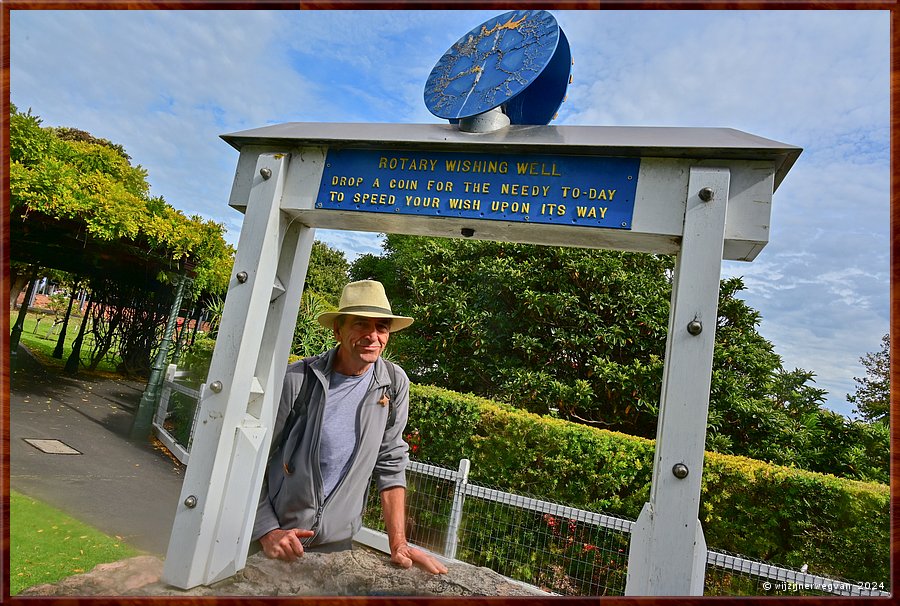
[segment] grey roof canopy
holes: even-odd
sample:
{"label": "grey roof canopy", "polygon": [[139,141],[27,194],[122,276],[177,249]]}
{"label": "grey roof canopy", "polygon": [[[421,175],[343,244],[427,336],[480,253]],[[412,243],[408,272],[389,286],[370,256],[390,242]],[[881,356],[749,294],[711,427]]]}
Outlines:
{"label": "grey roof canopy", "polygon": [[584,154],[694,159],[720,159],[771,160],[776,163],[775,190],[802,152],[801,148],[729,128],[570,126],[512,126],[492,133],[474,134],[461,132],[456,126],[448,124],[317,123],[292,122],[221,135],[221,138],[238,150],[247,145],[278,146],[304,144],[336,147],[430,149],[438,145],[462,151],[529,151],[549,153]]}
{"label": "grey roof canopy", "polygon": [[[309,227],[449,237],[467,236],[479,239],[670,254],[678,252],[683,233],[689,172],[694,167],[715,167],[729,170],[730,180],[723,259],[752,261],[768,243],[772,196],[803,149],[729,128],[634,127],[514,125],[488,133],[467,133],[450,124],[292,123],[272,125],[221,136],[241,153],[229,204],[244,213],[260,154],[293,154],[280,209]],[[623,229],[601,229],[572,225],[539,225],[533,222],[455,218],[447,216],[413,216],[362,211],[374,209],[348,203],[337,209],[329,209],[320,186],[330,152],[338,150],[414,151],[422,154],[451,152],[569,157],[640,158],[632,221]]]}

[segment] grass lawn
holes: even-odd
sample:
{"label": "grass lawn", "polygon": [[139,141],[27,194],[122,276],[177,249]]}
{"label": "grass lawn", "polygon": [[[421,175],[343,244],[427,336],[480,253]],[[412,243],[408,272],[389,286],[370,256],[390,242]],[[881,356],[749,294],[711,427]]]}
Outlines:
{"label": "grass lawn", "polygon": [[[43,364],[63,368],[72,349],[72,343],[75,339],[82,319],[76,316],[71,317],[67,328],[63,357],[59,359],[52,357],[58,339],[59,329],[58,327],[48,339],[47,336],[54,324],[54,319],[53,315],[38,314],[29,312],[26,316],[22,333],[20,339],[20,343],[29,349]],[[82,350],[81,361],[87,361],[93,336],[86,332]],[[109,373],[116,373],[115,366],[105,359],[99,363],[97,370],[98,374]],[[18,311],[11,311],[10,324],[14,324]],[[87,371],[82,365],[79,371]]]}
{"label": "grass lawn", "polygon": [[24,589],[38,584],[51,583],[72,575],[89,571],[99,564],[121,560],[141,553],[123,542],[117,537],[110,537],[72,518],[58,510],[20,493],[11,490],[10,499],[10,595],[16,595]]}

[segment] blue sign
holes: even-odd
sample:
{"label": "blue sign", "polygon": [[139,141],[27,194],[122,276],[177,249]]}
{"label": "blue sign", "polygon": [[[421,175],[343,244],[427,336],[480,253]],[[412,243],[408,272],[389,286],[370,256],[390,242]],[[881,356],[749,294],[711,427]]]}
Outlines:
{"label": "blue sign", "polygon": [[336,210],[495,220],[624,229],[631,229],[640,158],[423,151],[342,149],[331,149],[327,154],[325,167],[316,202],[316,208]]}

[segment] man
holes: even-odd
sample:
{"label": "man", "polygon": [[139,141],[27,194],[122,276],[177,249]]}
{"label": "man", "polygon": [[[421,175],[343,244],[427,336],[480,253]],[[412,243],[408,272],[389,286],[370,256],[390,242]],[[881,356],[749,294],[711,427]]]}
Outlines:
{"label": "man", "polygon": [[325,353],[288,365],[275,425],[272,449],[252,535],[268,557],[291,561],[309,551],[327,552],[350,549],[352,536],[359,530],[370,481],[373,474],[380,494],[392,561],[405,569],[415,565],[431,573],[445,573],[448,569],[426,553],[407,544],[405,533],[405,470],[408,460],[408,446],[401,438],[408,418],[409,380],[401,368],[380,357],[392,333],[410,326],[414,319],[393,314],[382,284],[371,279],[348,284],[343,290],[338,311],[320,314],[318,323],[333,330],[338,346]]}

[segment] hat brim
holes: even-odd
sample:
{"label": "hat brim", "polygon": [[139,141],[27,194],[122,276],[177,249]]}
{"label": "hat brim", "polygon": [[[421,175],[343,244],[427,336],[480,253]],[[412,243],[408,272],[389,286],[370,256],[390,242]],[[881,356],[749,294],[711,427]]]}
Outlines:
{"label": "hat brim", "polygon": [[384,318],[391,319],[391,332],[397,332],[406,328],[413,324],[414,319],[410,317],[400,316],[375,312],[358,313],[335,311],[333,312],[327,312],[323,313],[318,316],[318,321],[323,327],[331,329],[335,319],[342,315],[372,318]]}

